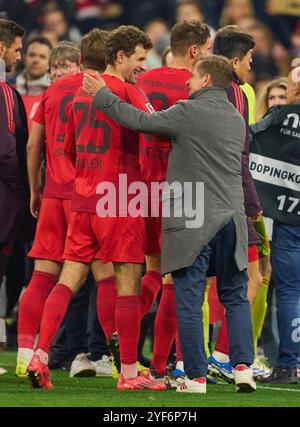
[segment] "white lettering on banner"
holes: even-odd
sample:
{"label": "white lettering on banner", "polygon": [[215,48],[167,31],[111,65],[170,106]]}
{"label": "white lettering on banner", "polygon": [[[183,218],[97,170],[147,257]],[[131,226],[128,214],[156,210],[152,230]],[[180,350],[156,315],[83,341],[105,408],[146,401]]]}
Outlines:
{"label": "white lettering on banner", "polygon": [[251,153],[250,156],[250,161],[249,165],[251,173],[254,179],[258,181],[264,182],[296,191],[300,191],[300,167],[293,164],[277,160],[267,157]]}
{"label": "white lettering on banner", "polygon": [[299,123],[300,119],[298,114],[294,113],[292,114],[288,114],[287,117],[283,123],[284,126],[288,126],[290,119],[292,120],[292,126],[293,128],[297,128],[299,125]]}

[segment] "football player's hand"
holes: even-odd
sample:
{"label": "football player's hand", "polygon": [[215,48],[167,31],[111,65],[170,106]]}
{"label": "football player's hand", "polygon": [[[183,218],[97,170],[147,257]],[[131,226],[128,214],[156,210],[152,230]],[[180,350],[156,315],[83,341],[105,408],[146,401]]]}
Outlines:
{"label": "football player's hand", "polygon": [[37,193],[31,193],[30,202],[30,209],[31,213],[34,218],[38,218],[38,217],[40,210],[42,200],[42,196],[40,192],[35,192]]}
{"label": "football player's hand", "polygon": [[86,73],[84,74],[83,83],[83,87],[86,92],[91,96],[95,96],[98,91],[102,88],[106,86],[105,82],[101,77],[99,73],[97,73],[93,76],[90,75]]}

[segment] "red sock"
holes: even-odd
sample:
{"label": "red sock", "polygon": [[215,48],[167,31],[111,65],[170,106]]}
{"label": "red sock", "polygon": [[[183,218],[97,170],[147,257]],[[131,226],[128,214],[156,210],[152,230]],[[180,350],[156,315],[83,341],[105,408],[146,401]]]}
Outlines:
{"label": "red sock", "polygon": [[40,349],[41,350],[48,354],[53,340],[57,332],[64,317],[69,304],[71,300],[73,295],[71,289],[64,285],[58,283],[53,289],[49,295],[46,301],[42,318],[39,337],[37,345],[36,350]]}
{"label": "red sock", "polygon": [[222,320],[222,324],[218,338],[214,350],[227,355],[229,354],[228,344],[228,340],[227,323],[226,319],[225,310],[223,313]]}
{"label": "red sock", "polygon": [[165,375],[167,360],[168,359],[172,344],[175,338],[177,331],[177,324],[174,291],[174,286],[171,284],[164,284],[162,295],[159,305],[156,316],[154,328],[154,348],[153,352],[152,365],[160,375]]}
{"label": "red sock", "polygon": [[18,348],[26,348],[33,349],[36,336],[42,317],[45,302],[50,292],[53,288],[57,281],[57,276],[52,274],[38,271],[34,271],[29,284],[23,294],[19,304],[18,321]]}
{"label": "red sock", "polygon": [[178,333],[178,329],[176,335],[175,339],[176,341],[176,362],[181,361],[183,361],[183,358],[180,345]]}
{"label": "red sock", "polygon": [[147,271],[145,275],[143,276],[142,281],[140,297],[141,311],[141,318],[143,318],[148,311],[149,311],[156,299],[159,291],[162,287],[162,277],[160,273],[153,271]]}
{"label": "red sock", "polygon": [[116,302],[116,324],[119,341],[121,363],[128,365],[136,363],[137,359],[137,350],[140,333],[140,300],[139,295],[134,295],[132,296],[118,296]]}
{"label": "red sock", "polygon": [[114,276],[98,281],[97,284],[98,291],[97,296],[97,308],[98,318],[107,339],[116,331],[115,318],[116,302],[117,294],[115,278]]}

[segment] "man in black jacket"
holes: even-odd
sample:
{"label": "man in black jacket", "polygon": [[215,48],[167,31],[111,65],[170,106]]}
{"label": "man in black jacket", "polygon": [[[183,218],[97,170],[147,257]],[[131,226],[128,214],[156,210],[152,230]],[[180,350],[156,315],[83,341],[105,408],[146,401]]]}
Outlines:
{"label": "man in black jacket", "polygon": [[[28,135],[26,113],[20,95],[5,81],[5,73],[12,71],[16,64],[21,58],[22,38],[25,30],[13,21],[0,19],[0,284],[5,274],[6,266],[9,256],[11,242],[19,240],[29,240],[33,238],[34,223],[29,212],[29,191],[26,162],[26,146]],[[4,319],[0,319],[0,342],[5,341]]]}

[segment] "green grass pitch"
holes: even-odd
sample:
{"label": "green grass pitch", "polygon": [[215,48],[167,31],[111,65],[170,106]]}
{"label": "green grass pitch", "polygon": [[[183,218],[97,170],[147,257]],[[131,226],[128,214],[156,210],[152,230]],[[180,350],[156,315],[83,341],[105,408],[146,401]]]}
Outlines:
{"label": "green grass pitch", "polygon": [[235,392],[234,386],[225,384],[208,385],[207,395],[176,393],[174,389],[162,392],[138,391],[116,391],[116,381],[111,378],[96,377],[92,378],[69,378],[68,372],[57,370],[53,371],[52,376],[54,387],[51,391],[40,389],[33,389],[26,378],[21,379],[16,377],[14,373],[16,356],[15,352],[5,352],[0,354],[0,365],[8,370],[7,374],[0,376],[0,407],[160,407],[164,408],[171,407],[279,407],[300,407],[300,384],[287,386],[283,385],[265,387],[259,384],[257,392],[249,394],[239,394]]}

